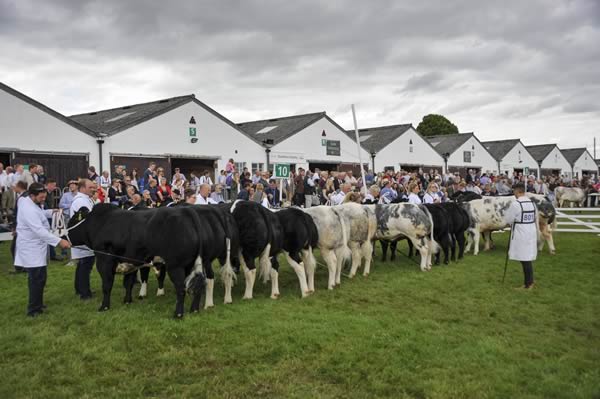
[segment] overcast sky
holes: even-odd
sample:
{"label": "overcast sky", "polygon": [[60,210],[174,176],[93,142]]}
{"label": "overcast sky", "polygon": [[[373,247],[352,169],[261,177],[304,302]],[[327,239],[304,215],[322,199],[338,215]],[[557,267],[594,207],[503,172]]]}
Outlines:
{"label": "overcast sky", "polygon": [[591,149],[594,134],[600,139],[600,0],[436,1],[193,1],[50,1],[0,0],[0,80],[66,115],[191,93],[235,122],[312,112],[324,111],[346,128],[352,128],[350,104],[356,103],[359,128],[401,123],[417,124],[426,113],[442,113],[464,132],[474,131],[481,140],[521,137],[526,145],[556,141],[561,147],[586,146]]}

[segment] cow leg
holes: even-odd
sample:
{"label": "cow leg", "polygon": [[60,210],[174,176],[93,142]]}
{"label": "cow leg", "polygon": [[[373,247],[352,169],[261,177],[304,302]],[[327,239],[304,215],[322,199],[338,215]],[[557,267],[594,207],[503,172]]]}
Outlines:
{"label": "cow leg", "polygon": [[278,280],[279,270],[279,265],[278,261],[277,256],[272,256],[270,262],[270,269],[269,273],[271,281],[271,299],[276,299],[280,296]]}
{"label": "cow leg", "polygon": [[464,232],[461,233],[456,236],[456,238],[458,243],[459,249],[458,259],[463,259],[465,251],[465,237]]}
{"label": "cow leg", "polygon": [[336,263],[335,284],[337,285],[341,285],[341,273],[344,266],[345,260],[344,253],[343,249],[339,248],[335,251]]}
{"label": "cow leg", "polygon": [[[449,247],[451,247],[451,238],[450,234],[444,234],[441,240],[441,243],[442,249],[444,253],[444,264],[447,265],[449,264]],[[439,256],[438,254],[438,258],[439,260]]]}
{"label": "cow leg", "polygon": [[456,254],[456,247],[457,241],[456,236],[453,232],[450,236],[450,244],[451,260],[455,263],[457,259]]}
{"label": "cow leg", "polygon": [[110,309],[110,300],[112,289],[114,282],[115,271],[116,263],[109,259],[105,259],[102,257],[98,257],[96,262],[97,268],[102,280],[102,286],[103,298],[102,303],[98,311],[106,311]]}
{"label": "cow leg", "polygon": [[314,286],[314,277],[316,266],[316,262],[311,246],[307,249],[302,249],[302,257],[304,262],[304,266],[307,278],[307,285],[309,293],[313,293],[315,289]]}
{"label": "cow leg", "polygon": [[547,241],[549,249],[550,254],[553,255],[555,254],[555,248],[553,240],[553,236],[548,224],[544,221],[540,221],[539,229],[541,234],[542,238],[540,241],[539,251],[542,251],[544,246],[544,242]]}
{"label": "cow leg", "polygon": [[368,240],[361,246],[363,256],[365,260],[365,266],[363,274],[366,278],[369,275],[370,271],[373,249],[374,246],[372,241]]}
{"label": "cow leg", "polygon": [[174,315],[175,318],[179,319],[183,318],[184,314],[184,306],[186,286],[185,281],[185,272],[184,268],[180,267],[175,268],[171,267],[167,271],[172,282],[174,286],[176,294],[176,305]]}
{"label": "cow leg", "polygon": [[410,259],[411,258],[414,256],[414,247],[413,243],[409,238],[408,243],[409,251],[408,255]]}
{"label": "cow leg", "polygon": [[[391,244],[388,241],[384,240],[379,240],[382,250],[382,255],[381,260],[382,262],[386,262],[388,246]],[[392,255],[393,257],[393,253],[392,251]]]}
{"label": "cow leg", "polygon": [[332,291],[335,285],[336,273],[336,269],[337,261],[335,253],[329,249],[322,249],[321,254],[327,265],[329,272],[328,289]]}
{"label": "cow leg", "polygon": [[157,277],[158,285],[156,296],[164,296],[165,294],[164,285],[166,274],[166,266],[165,264],[161,264],[157,269],[158,269]]}
{"label": "cow leg", "polygon": [[147,297],[147,288],[150,270],[150,268],[148,267],[143,267],[139,269],[139,271],[141,284],[138,296],[138,299],[143,299]]}
{"label": "cow leg", "polygon": [[204,265],[204,269],[206,273],[206,278],[207,284],[205,298],[205,303],[204,310],[209,308],[214,307],[214,278],[215,280],[214,271],[212,265],[210,261],[203,260]]}
{"label": "cow leg", "polygon": [[[479,251],[480,231],[479,226],[476,227],[472,229],[472,236],[474,248],[473,249],[473,253],[475,256],[478,255]],[[471,234],[471,229],[470,232]]]}
{"label": "cow leg", "polygon": [[301,262],[300,257],[298,252],[293,253],[289,253],[285,252],[286,259],[289,265],[292,267],[296,274],[299,281],[300,288],[301,294],[303,298],[309,295],[309,292],[307,284],[307,279],[306,275],[305,270],[300,264]]}
{"label": "cow leg", "polygon": [[255,282],[256,276],[256,272],[255,259],[252,257],[246,257],[242,255],[240,258],[240,265],[244,271],[245,279],[245,293],[242,299],[253,299],[253,287]]}
{"label": "cow leg", "polygon": [[132,293],[136,278],[137,278],[137,273],[135,272],[131,272],[124,275],[123,280],[124,285],[126,293],[125,292],[124,303],[127,304],[131,304],[133,300],[132,299]]}
{"label": "cow leg", "polygon": [[393,262],[395,261],[396,257],[398,241],[397,240],[393,240],[395,241],[390,242],[390,261]]}
{"label": "cow leg", "polygon": [[351,270],[349,276],[351,278],[353,278],[356,273],[356,272],[360,265],[362,260],[360,244],[357,242],[352,241],[352,242],[348,243],[352,253],[352,263]]}

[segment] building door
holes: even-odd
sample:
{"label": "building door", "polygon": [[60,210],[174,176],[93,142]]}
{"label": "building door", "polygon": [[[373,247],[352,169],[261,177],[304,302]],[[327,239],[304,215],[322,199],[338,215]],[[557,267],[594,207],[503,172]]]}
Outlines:
{"label": "building door", "polygon": [[83,154],[64,154],[42,153],[37,153],[15,152],[11,164],[19,163],[25,165],[29,165],[34,163],[43,167],[45,176],[49,178],[53,178],[57,180],[58,187],[66,187],[69,180],[76,180],[83,177],[87,177],[87,169],[89,165],[88,156]]}
{"label": "building door", "polygon": [[170,164],[172,173],[174,173],[176,168],[179,168],[181,173],[183,173],[188,180],[192,172],[199,177],[207,170],[212,180],[216,185],[216,178],[215,173],[217,166],[217,160],[215,159],[187,158],[171,157],[171,162]]}
{"label": "building door", "polygon": [[5,167],[11,165],[11,153],[5,152],[7,153],[0,152],[0,164],[1,162],[4,166]]}

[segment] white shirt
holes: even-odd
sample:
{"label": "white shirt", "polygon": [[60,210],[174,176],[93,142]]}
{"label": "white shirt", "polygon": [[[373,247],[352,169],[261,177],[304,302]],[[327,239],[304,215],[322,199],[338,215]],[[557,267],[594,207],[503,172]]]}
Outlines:
{"label": "white shirt", "polygon": [[[426,204],[431,204],[436,203],[436,199],[433,195],[428,192],[424,195],[423,199],[423,203]],[[437,198],[439,199],[439,197]],[[437,201],[439,202],[439,200]]]}
{"label": "white shirt", "polygon": [[422,204],[422,202],[420,198],[417,194],[413,193],[410,193],[408,197],[408,202],[414,204]]}
{"label": "white shirt", "polygon": [[104,188],[108,188],[111,184],[111,180],[110,177],[108,177],[100,176],[100,186]]}
{"label": "white shirt", "polygon": [[[77,193],[72,203],[69,212],[69,214],[72,218],[80,208],[84,207],[91,211],[94,205],[93,201],[88,195],[81,193]],[[94,256],[94,252],[90,250],[85,247],[78,247],[80,246],[71,248],[72,259],[79,259]]]}
{"label": "white shirt", "polygon": [[213,184],[211,179],[210,176],[201,176],[199,180],[199,185],[206,184],[211,185]]}
{"label": "white shirt", "polygon": [[27,268],[41,267],[47,265],[47,255],[48,245],[56,246],[62,240],[50,232],[50,227],[48,221],[52,214],[52,210],[43,210],[28,197],[23,197],[19,199],[17,221],[17,235],[15,261],[15,265]]}
{"label": "white shirt", "polygon": [[338,205],[342,204],[346,194],[342,191],[340,190],[332,195],[331,198],[331,205]]}
{"label": "white shirt", "polygon": [[212,199],[213,198],[207,197],[206,199],[200,195],[197,195],[195,204],[198,205],[217,204],[217,202]]}
{"label": "white shirt", "polygon": [[6,171],[3,170],[1,174],[0,172],[0,191],[2,191],[8,188],[9,186],[9,177],[6,172]]}

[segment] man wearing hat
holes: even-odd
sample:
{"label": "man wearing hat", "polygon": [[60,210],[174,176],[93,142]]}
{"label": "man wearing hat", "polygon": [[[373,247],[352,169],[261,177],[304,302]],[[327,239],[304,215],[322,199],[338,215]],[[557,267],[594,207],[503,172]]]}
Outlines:
{"label": "man wearing hat", "polygon": [[62,248],[70,248],[69,242],[51,234],[49,230],[48,218],[52,215],[53,210],[42,210],[41,205],[46,200],[47,191],[41,183],[33,183],[29,186],[28,195],[19,202],[19,211],[17,217],[17,229],[15,265],[25,268],[28,274],[29,298],[27,316],[34,317],[44,312],[43,293],[46,281],[47,271],[47,257],[48,245],[54,246],[58,245]]}

